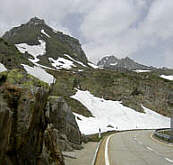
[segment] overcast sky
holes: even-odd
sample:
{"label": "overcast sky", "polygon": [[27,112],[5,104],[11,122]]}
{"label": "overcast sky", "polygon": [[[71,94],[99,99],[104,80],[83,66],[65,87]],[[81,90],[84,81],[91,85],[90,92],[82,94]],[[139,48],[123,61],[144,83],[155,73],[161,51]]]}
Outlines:
{"label": "overcast sky", "polygon": [[121,58],[128,56],[139,62],[150,66],[151,65],[159,67],[164,66],[173,68],[173,18],[172,20],[173,12],[173,0],[63,0],[1,0],[0,17],[0,33],[1,35],[12,27],[25,23],[32,17],[37,16],[45,20],[48,25],[50,25],[56,29],[63,31],[79,39],[90,61],[95,62],[95,63],[104,56],[111,55]]}

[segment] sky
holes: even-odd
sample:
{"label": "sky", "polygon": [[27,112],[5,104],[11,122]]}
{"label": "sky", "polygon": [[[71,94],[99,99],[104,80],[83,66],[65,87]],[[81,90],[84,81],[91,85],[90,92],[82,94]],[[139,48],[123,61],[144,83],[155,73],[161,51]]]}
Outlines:
{"label": "sky", "polygon": [[15,0],[1,0],[0,19],[0,35],[15,26],[28,22],[30,18],[37,16],[45,20],[47,24],[56,29],[79,39],[86,54],[89,60],[96,63],[103,57],[106,56],[113,55],[119,58],[129,57],[140,63],[150,66],[163,67],[168,67],[173,68],[173,23],[172,19],[173,13],[173,0],[98,0],[64,0],[66,1],[58,0]]}

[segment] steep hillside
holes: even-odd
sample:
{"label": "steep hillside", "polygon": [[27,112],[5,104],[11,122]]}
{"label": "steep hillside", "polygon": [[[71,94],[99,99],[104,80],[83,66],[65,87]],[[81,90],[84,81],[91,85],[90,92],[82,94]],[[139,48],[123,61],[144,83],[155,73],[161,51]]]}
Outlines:
{"label": "steep hillside", "polygon": [[117,130],[121,130],[142,129],[151,129],[166,128],[170,126],[170,119],[159,114],[143,106],[141,107],[144,109],[144,113],[137,112],[132,109],[125,106],[121,104],[121,101],[118,101],[106,100],[103,98],[96,97],[92,95],[89,91],[84,91],[78,90],[76,94],[71,97],[79,101],[89,109],[92,113],[94,117],[90,117],[88,118],[82,115],[76,114],[75,112],[75,115],[77,119],[78,124],[82,133],[89,134],[97,133],[99,129],[100,128],[102,132]]}
{"label": "steep hillside", "polygon": [[[36,92],[39,87],[52,88],[49,99],[48,98],[49,103],[47,108],[51,110],[55,108],[58,112],[53,114],[50,120],[55,124],[52,128],[58,128],[58,132],[62,135],[57,135],[60,139],[59,143],[63,149],[80,148],[80,145],[82,137],[76,122],[85,121],[92,119],[97,115],[94,111],[94,103],[101,99],[99,107],[103,102],[105,103],[104,108],[109,107],[107,103],[111,100],[116,104],[115,108],[120,107],[124,110],[129,112],[123,113],[126,115],[127,123],[132,121],[128,120],[128,114],[133,114],[137,117],[146,114],[144,118],[148,121],[148,115],[154,113],[146,110],[148,108],[165,116],[170,116],[171,112],[171,108],[167,101],[168,99],[169,92],[173,90],[173,81],[171,81],[172,75],[171,76],[172,70],[164,69],[158,69],[142,65],[135,62],[129,58],[121,59],[120,60],[112,56],[103,58],[98,65],[104,67],[100,69],[88,62],[84,52],[81,48],[79,41],[60,32],[57,32],[47,25],[45,24],[44,20],[36,18],[32,18],[29,22],[13,29],[6,33],[3,37],[1,45],[0,56],[2,59],[0,65],[0,72],[8,69],[8,71],[1,73],[0,81],[16,85],[21,88],[31,88],[31,90]],[[76,97],[77,93],[83,91],[84,100]],[[112,112],[117,120],[120,120],[118,114]],[[92,100],[90,105],[86,104],[88,98]],[[10,65],[11,58],[13,59],[14,65]],[[155,121],[157,121],[157,115],[154,114]],[[76,115],[76,121],[72,113],[72,112]],[[142,128],[147,125],[140,125],[140,128]],[[61,123],[60,127],[56,122]],[[135,127],[134,122],[131,128]],[[139,120],[140,124],[144,121]],[[70,135],[73,131],[74,136]],[[133,108],[133,113],[130,112]],[[54,118],[54,115],[59,117]],[[11,70],[11,69],[16,68],[18,69]],[[61,111],[58,111],[60,107]]]}
{"label": "steep hillside", "polygon": [[4,39],[12,44],[15,44],[19,50],[27,56],[28,56],[30,60],[34,63],[38,63],[48,67],[51,67],[59,69],[63,68],[66,69],[70,69],[63,65],[65,64],[69,64],[71,69],[77,67],[81,68],[89,66],[88,65],[88,61],[85,54],[82,49],[80,44],[78,40],[74,38],[64,34],[61,32],[56,31],[47,25],[46,25],[44,20],[35,17],[25,24],[20,25],[22,26],[12,28],[11,30],[5,33],[3,37]]}
{"label": "steep hillside", "polygon": [[[167,102],[167,98],[169,94],[169,91],[173,90],[173,81],[161,78],[158,74],[152,72],[142,73],[137,73],[132,71],[128,71],[124,72],[107,70],[100,69],[98,70],[93,70],[73,73],[68,71],[54,73],[53,70],[49,72],[54,75],[57,80],[53,92],[54,95],[61,95],[67,97],[71,96],[75,94],[75,88],[83,90],[87,90],[91,92],[95,96],[106,99],[118,101],[122,101],[122,104],[127,106],[140,112],[144,112],[143,108],[142,108],[141,104],[148,108],[166,116],[170,116],[171,112],[171,108]],[[72,101],[71,104],[75,104]],[[79,112],[80,114],[85,115],[83,114]]]}

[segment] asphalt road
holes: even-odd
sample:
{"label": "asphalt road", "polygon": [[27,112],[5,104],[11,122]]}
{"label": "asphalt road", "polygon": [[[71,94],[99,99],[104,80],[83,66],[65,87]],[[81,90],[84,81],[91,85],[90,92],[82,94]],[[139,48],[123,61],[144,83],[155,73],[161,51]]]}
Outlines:
{"label": "asphalt road", "polygon": [[[110,139],[108,147],[109,159],[109,163],[107,164],[114,165],[173,165],[173,146],[162,143],[152,138],[151,137],[152,131],[132,131],[130,132],[124,132],[113,135]],[[106,162],[105,165],[107,165]]]}

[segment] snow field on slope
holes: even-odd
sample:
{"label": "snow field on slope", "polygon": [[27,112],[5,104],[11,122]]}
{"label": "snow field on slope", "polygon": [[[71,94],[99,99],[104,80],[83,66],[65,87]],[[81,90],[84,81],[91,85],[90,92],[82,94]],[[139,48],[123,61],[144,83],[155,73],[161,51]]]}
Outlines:
{"label": "snow field on slope", "polygon": [[25,53],[26,51],[35,58],[33,59],[35,60],[31,59],[28,59],[32,62],[35,63],[39,61],[39,58],[38,60],[37,56],[42,55],[44,55],[46,52],[46,42],[42,40],[39,40],[40,44],[41,45],[29,45],[25,43],[17,44],[16,45],[16,46],[21,53]]}
{"label": "snow field on slope", "polygon": [[86,67],[86,65],[85,65],[81,62],[74,59],[70,56],[66,54],[63,55],[69,58],[69,59],[79,64],[79,65],[83,65],[81,66]]}
{"label": "snow field on slope", "polygon": [[134,70],[135,72],[140,73],[151,72],[151,70]]}
{"label": "snow field on slope", "polygon": [[96,69],[100,68],[98,66],[94,64],[89,62],[88,65],[95,69]]}
{"label": "snow field on slope", "polygon": [[44,31],[44,28],[43,30],[42,28],[41,33],[45,35],[49,38],[51,37]]}
{"label": "snow field on slope", "polygon": [[165,79],[172,80],[173,80],[173,75],[167,75],[169,76],[163,75],[160,76],[160,77]]}
{"label": "snow field on slope", "polygon": [[[143,107],[145,112],[146,113],[140,113],[132,109],[122,105],[120,101],[104,100],[104,99],[93,96],[89,91],[82,91],[78,90],[75,95],[71,96],[73,98],[79,101],[92,113],[94,117],[90,117],[88,118],[78,114],[74,113],[76,117],[77,122],[82,133],[86,134],[90,134],[97,133],[100,127],[102,131],[102,132],[116,129],[119,130],[143,129],[152,129],[169,127],[170,125],[170,118],[165,117],[147,108]],[[109,125],[114,127],[115,128],[106,127]],[[81,120],[77,119],[78,116]]]}
{"label": "snow field on slope", "polygon": [[27,72],[29,74],[30,74],[35,77],[42,81],[43,81],[49,84],[49,85],[54,82],[54,77],[50,74],[46,72],[43,68],[37,66],[31,67],[27,65],[23,64],[22,65]]}
{"label": "snow field on slope", "polygon": [[0,65],[0,72],[7,71],[7,69],[1,62]]}
{"label": "snow field on slope", "polygon": [[115,62],[117,63],[112,63],[109,65],[114,66],[115,66],[119,63]]}
{"label": "snow field on slope", "polygon": [[49,58],[49,61],[52,62],[52,66],[53,66],[57,69],[63,69],[61,68],[67,69],[71,69],[72,67],[76,67],[73,63],[72,61],[65,59],[61,57],[60,57],[56,60],[52,59],[54,58]]}

